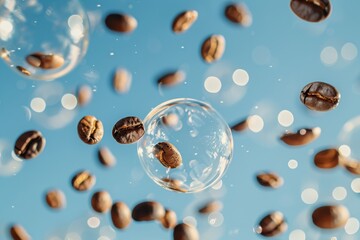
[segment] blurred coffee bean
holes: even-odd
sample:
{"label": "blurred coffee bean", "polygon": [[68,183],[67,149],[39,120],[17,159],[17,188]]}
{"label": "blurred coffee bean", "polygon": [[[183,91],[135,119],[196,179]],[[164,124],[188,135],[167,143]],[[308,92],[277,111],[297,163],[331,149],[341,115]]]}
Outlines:
{"label": "blurred coffee bean", "polygon": [[105,24],[109,30],[122,33],[129,33],[135,30],[137,26],[137,20],[132,16],[124,14],[118,13],[113,13],[106,16],[105,20]]}
{"label": "blurred coffee bean", "polygon": [[257,174],[256,178],[258,182],[261,186],[272,188],[277,188],[283,185],[283,178],[276,174],[277,173],[269,172],[264,172]]}
{"label": "blurred coffee bean", "polygon": [[101,121],[97,119],[93,116],[84,116],[79,122],[77,128],[79,137],[84,143],[91,144],[95,144],[101,141],[102,137],[103,137],[104,131],[103,126]]}
{"label": "blurred coffee bean", "polygon": [[199,208],[198,212],[201,214],[209,214],[214,212],[218,212],[222,210],[223,206],[223,204],[219,201],[209,201],[211,202],[207,202],[206,204]]}
{"label": "blurred coffee bean", "polygon": [[116,70],[113,77],[113,86],[114,90],[118,93],[125,93],[129,91],[131,85],[132,77],[131,73],[126,70],[127,69],[120,68]]}
{"label": "blurred coffee bean", "polygon": [[225,38],[221,35],[213,35],[209,37],[203,42],[201,50],[201,54],[203,58],[207,63],[211,63],[221,58],[224,52],[225,48]]}
{"label": "blurred coffee bean", "polygon": [[27,56],[26,59],[27,63],[34,67],[44,69],[55,69],[61,67],[64,63],[64,59],[62,56],[55,54],[47,54],[39,52],[37,52]]}
{"label": "blurred coffee bean", "polygon": [[112,199],[109,193],[105,191],[98,191],[93,194],[91,199],[91,203],[93,210],[100,213],[104,213],[109,211],[112,205]]}
{"label": "blurred coffee bean", "polygon": [[167,183],[167,187],[172,190],[179,192],[187,192],[187,190],[181,186],[183,185],[182,181],[176,179],[166,178],[162,178],[162,181],[166,183]]}
{"label": "blurred coffee bean", "polygon": [[345,206],[339,205],[330,205],[328,206],[322,206],[315,209],[312,214],[312,218],[313,222],[317,227],[325,229],[333,229],[343,227],[346,223],[349,218],[349,212]]}
{"label": "blurred coffee bean", "polygon": [[10,234],[13,240],[30,240],[31,238],[29,234],[27,232],[21,225],[15,224],[10,227]]}
{"label": "blurred coffee bean", "polygon": [[116,163],[116,159],[115,157],[110,150],[106,147],[102,147],[98,149],[98,158],[100,162],[100,163],[106,167],[111,167],[115,165]]}
{"label": "blurred coffee bean", "polygon": [[231,127],[231,130],[238,132],[244,131],[244,130],[248,129],[248,118],[245,119],[239,122]]}
{"label": "blurred coffee bean", "polygon": [[87,171],[79,171],[72,179],[72,185],[75,190],[80,191],[86,191],[90,189],[94,186],[96,181],[96,177],[89,172]]}
{"label": "blurred coffee bean", "polygon": [[140,119],[136,117],[131,116],[119,120],[114,126],[112,132],[112,134],[114,138],[118,143],[123,144],[130,144],[136,142],[144,135],[145,131],[143,123]]}
{"label": "blurred coffee bean", "polygon": [[131,221],[131,212],[128,206],[123,202],[115,202],[112,207],[111,210],[111,216],[112,222],[115,227],[119,229],[124,229],[128,227],[130,225]]}
{"label": "blurred coffee bean", "polygon": [[185,73],[181,71],[174,71],[176,72],[171,72],[164,75],[160,78],[158,80],[158,84],[161,86],[173,86],[178,84],[184,81],[185,77]]}
{"label": "blurred coffee bean", "polygon": [[0,53],[0,57],[5,61],[9,63],[11,62],[10,56],[10,52],[5,48],[1,48]]}
{"label": "blurred coffee bean", "polygon": [[46,202],[49,207],[55,209],[60,209],[65,207],[66,203],[66,199],[64,194],[61,190],[55,189],[51,190],[46,193]]}
{"label": "blurred coffee bean", "polygon": [[291,0],[290,5],[290,7],[294,14],[298,16],[300,18],[306,21],[311,22],[319,22],[326,19],[330,14],[331,10],[331,5],[329,0]]}
{"label": "blurred coffee bean", "polygon": [[169,114],[163,116],[162,119],[163,124],[169,127],[172,127],[173,128],[177,126],[178,125],[180,120],[179,121],[179,116],[177,114],[173,113],[169,113]]}
{"label": "blurred coffee bean", "polygon": [[182,158],[180,153],[176,147],[172,144],[168,142],[159,142],[161,143],[157,143],[154,147],[154,155],[160,162],[164,167],[169,168],[176,168],[182,165]]}
{"label": "blurred coffee bean", "polygon": [[21,73],[27,76],[30,76],[31,74],[32,73],[25,68],[21,66],[16,66],[17,70]]}
{"label": "blurred coffee bean", "polygon": [[45,146],[46,141],[44,137],[42,136],[41,132],[32,130],[33,131],[28,131],[24,133],[18,137],[15,143],[14,149],[14,153],[19,157],[23,159],[31,159],[38,156],[43,150]]}
{"label": "blurred coffee bean", "polygon": [[157,220],[161,221],[165,214],[165,210],[163,206],[159,203],[154,201],[148,201],[140,203],[133,208],[132,213],[132,218],[136,221],[148,221]]}
{"label": "blurred coffee bean", "polygon": [[279,235],[283,233],[287,230],[287,224],[282,213],[277,211],[278,212],[273,212],[263,217],[259,224],[258,233],[266,237],[271,237]]}
{"label": "blurred coffee bean", "polygon": [[327,169],[334,168],[338,166],[339,162],[340,154],[338,150],[333,148],[331,149],[327,149],[320,151],[314,155],[314,163],[318,168]]}
{"label": "blurred coffee bean", "polygon": [[82,85],[78,88],[77,93],[77,98],[78,104],[79,106],[83,106],[87,105],[90,101],[92,97],[92,90],[90,86],[86,85]]}
{"label": "blurred coffee bean", "polygon": [[176,240],[198,240],[200,239],[199,234],[196,228],[190,225],[184,223],[180,223],[175,226],[173,233],[173,239]]}
{"label": "blurred coffee bean", "polygon": [[172,30],[176,33],[181,33],[187,31],[193,24],[197,19],[198,15],[198,12],[194,10],[187,10],[189,11],[185,11],[177,15],[173,22],[172,26]]}
{"label": "blurred coffee bean", "polygon": [[326,111],[334,109],[339,103],[340,99],[340,94],[335,87],[329,84],[322,82],[313,82],[306,85],[302,90],[300,95],[300,99],[303,104],[308,108],[312,110],[319,111]]}
{"label": "blurred coffee bean", "polygon": [[321,131],[322,130],[318,127],[310,129],[308,128],[303,128],[297,131],[297,133],[293,133],[289,132],[285,133],[280,139],[285,143],[288,145],[293,146],[298,146],[305,145],[310,143],[316,139],[320,136]]}
{"label": "blurred coffee bean", "polygon": [[252,15],[244,4],[231,4],[227,6],[225,10],[225,15],[227,18],[229,20],[234,23],[238,24],[244,27],[247,27],[251,25],[252,23]]}
{"label": "blurred coffee bean", "polygon": [[349,159],[346,159],[344,162],[344,166],[347,171],[355,175],[360,175],[360,162],[358,161],[353,160]]}
{"label": "blurred coffee bean", "polygon": [[177,221],[177,217],[175,212],[171,210],[167,209],[165,210],[165,214],[164,216],[160,221],[163,227],[167,229],[173,229],[176,225]]}

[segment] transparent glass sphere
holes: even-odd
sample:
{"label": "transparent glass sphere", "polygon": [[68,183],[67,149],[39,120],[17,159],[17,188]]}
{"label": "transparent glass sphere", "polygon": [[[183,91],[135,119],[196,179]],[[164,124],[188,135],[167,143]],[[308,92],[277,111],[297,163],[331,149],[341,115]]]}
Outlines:
{"label": "transparent glass sphere", "polygon": [[[196,192],[201,191],[215,183],[223,176],[226,169],[231,161],[233,152],[233,141],[231,131],[222,117],[208,104],[197,100],[181,98],[183,99],[175,99],[162,103],[151,111],[144,120],[145,134],[138,142],[138,155],[141,161],[143,167],[150,178],[165,189],[181,192]],[[180,154],[181,164],[173,159],[179,160]],[[178,158],[173,158],[175,154]]]}
{"label": "transparent glass sphere", "polygon": [[0,0],[0,55],[11,68],[23,75],[33,79],[44,80],[51,80],[65,75],[74,68],[86,52],[88,44],[88,37],[89,21],[83,9],[77,0],[61,1],[39,0]]}

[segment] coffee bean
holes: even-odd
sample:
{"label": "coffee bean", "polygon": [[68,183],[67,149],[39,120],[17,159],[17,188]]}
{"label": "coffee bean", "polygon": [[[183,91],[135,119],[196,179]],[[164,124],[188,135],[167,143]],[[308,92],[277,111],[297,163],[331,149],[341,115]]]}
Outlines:
{"label": "coffee bean", "polygon": [[207,63],[211,63],[221,58],[224,52],[225,48],[225,38],[221,35],[213,35],[209,37],[203,42],[203,44],[201,50],[201,54],[203,58]]}
{"label": "coffee bean", "polygon": [[105,20],[105,24],[109,30],[111,30],[117,32],[125,33],[129,33],[135,30],[137,26],[137,20],[132,16],[124,14],[117,13],[108,14]]}
{"label": "coffee bean", "polygon": [[125,203],[121,202],[115,202],[112,207],[111,210],[111,218],[114,226],[119,229],[124,229],[128,227],[130,225],[131,221],[131,212],[127,205]]}
{"label": "coffee bean", "polygon": [[173,229],[176,225],[177,221],[177,217],[175,212],[171,210],[167,209],[165,210],[165,214],[164,216],[160,221],[163,227],[167,229]]}
{"label": "coffee bean", "polygon": [[334,168],[338,166],[340,157],[341,157],[339,151],[336,149],[332,149],[326,149],[318,152],[314,157],[314,163],[318,168],[327,169]]}
{"label": "coffee bean", "polygon": [[199,208],[198,212],[202,214],[209,214],[214,212],[218,212],[222,210],[223,206],[221,202],[217,201],[211,201],[207,203],[206,204]]}
{"label": "coffee bean", "polygon": [[72,179],[72,185],[75,190],[80,191],[86,191],[92,188],[94,185],[96,181],[96,177],[91,174],[90,172],[86,171],[79,171]]}
{"label": "coffee bean", "polygon": [[114,138],[118,143],[123,144],[129,144],[133,143],[137,141],[143,136],[145,132],[143,123],[142,122],[139,118],[131,116],[132,117],[127,117],[119,120],[114,126],[112,132],[112,134]]}
{"label": "coffee bean", "polygon": [[10,234],[13,239],[14,240],[30,240],[31,238],[29,234],[27,232],[21,225],[15,224],[10,227]]}
{"label": "coffee bean", "polygon": [[313,141],[319,137],[321,132],[321,129],[318,127],[310,129],[308,128],[303,128],[297,131],[297,133],[293,133],[289,132],[284,134],[280,139],[285,143],[288,145],[293,146],[299,146],[311,143]]}
{"label": "coffee bean", "polygon": [[358,161],[353,160],[349,159],[348,159],[344,161],[344,166],[347,171],[355,175],[360,175],[360,162]]}
{"label": "coffee bean", "polygon": [[167,187],[172,190],[179,192],[187,192],[187,190],[181,186],[183,186],[183,185],[182,181],[176,179],[166,178],[162,178],[162,180],[163,182],[167,183]]}
{"label": "coffee bean", "polygon": [[92,90],[90,86],[86,85],[83,85],[79,87],[77,91],[77,98],[78,104],[79,106],[83,106],[87,105],[90,101],[92,97]]}
{"label": "coffee bean", "polygon": [[164,125],[166,125],[166,126],[174,128],[175,127],[178,125],[180,120],[179,121],[179,116],[177,114],[173,113],[169,113],[169,114],[162,116],[162,118],[161,118]]}
{"label": "coffee bean", "polygon": [[114,90],[118,93],[125,93],[129,91],[131,85],[132,77],[131,73],[130,73],[125,69],[121,68],[116,70],[114,75],[113,78],[113,86]]}
{"label": "coffee bean", "polygon": [[103,126],[101,121],[96,119],[94,116],[84,116],[79,122],[77,128],[78,130],[78,134],[80,138],[84,143],[91,144],[95,144],[101,141],[102,138],[104,133]]}
{"label": "coffee bean", "polygon": [[148,221],[157,220],[161,221],[162,220],[165,214],[165,210],[163,206],[160,203],[152,201],[146,201],[148,202],[144,202],[140,203],[133,208],[132,214],[132,218],[136,221]]}
{"label": "coffee bean", "polygon": [[176,72],[171,72],[164,75],[158,79],[158,84],[161,86],[173,86],[178,84],[184,81],[185,77],[185,73],[181,71],[174,71]]}
{"label": "coffee bean", "polygon": [[331,10],[331,5],[329,0],[291,0],[290,5],[290,7],[294,14],[298,16],[300,18],[306,21],[311,22],[319,22],[326,19],[330,14]]}
{"label": "coffee bean", "polygon": [[60,209],[65,207],[66,203],[66,199],[64,194],[62,191],[55,189],[51,190],[46,193],[46,201],[49,207],[55,209]]}
{"label": "coffee bean", "polygon": [[60,67],[63,66],[64,62],[64,58],[59,55],[55,54],[47,54],[39,52],[37,52],[27,56],[26,59],[27,63],[34,67],[38,68],[47,69],[55,69]]}
{"label": "coffee bean", "polygon": [[105,166],[106,167],[111,167],[115,165],[116,163],[116,159],[115,157],[107,147],[100,147],[98,151],[98,158],[101,164]]}
{"label": "coffee bean", "polygon": [[233,131],[240,132],[245,130],[248,129],[248,118],[245,119],[232,126],[231,128]]}
{"label": "coffee bean", "polygon": [[279,235],[283,233],[287,230],[287,224],[282,213],[280,212],[273,212],[263,217],[259,224],[259,227],[257,232],[262,235],[267,237],[271,237]]}
{"label": "coffee bean", "polygon": [[283,185],[283,178],[282,178],[275,173],[271,172],[264,172],[257,174],[256,178],[258,182],[261,186],[273,188],[277,188]]}
{"label": "coffee bean", "polygon": [[193,24],[197,19],[198,17],[198,12],[194,10],[189,10],[187,11],[181,12],[181,13],[177,15],[173,22],[172,26],[172,30],[176,33],[181,33],[187,31]]}
{"label": "coffee bean", "polygon": [[231,4],[227,6],[225,10],[225,15],[229,21],[230,20],[232,22],[240,25],[246,27],[250,26],[252,22],[252,15],[244,4]]}
{"label": "coffee bean", "polygon": [[303,88],[301,92],[300,97],[301,102],[305,104],[306,107],[312,110],[319,111],[326,111],[334,109],[339,103],[340,99],[340,94],[335,87],[329,84],[322,82],[313,82],[308,84]]}
{"label": "coffee bean", "polygon": [[21,66],[16,66],[17,70],[23,74],[27,76],[30,76],[31,74],[32,73],[25,68]]}
{"label": "coffee bean", "polygon": [[312,220],[315,225],[320,228],[327,229],[333,229],[343,227],[346,223],[349,218],[349,212],[345,206],[339,205],[330,205],[328,206],[322,206],[315,209],[312,214]]}
{"label": "coffee bean", "polygon": [[176,168],[182,165],[182,158],[180,153],[176,147],[172,144],[168,142],[159,142],[161,143],[157,143],[154,147],[154,155],[160,162],[164,167],[169,168]]}
{"label": "coffee bean", "polygon": [[93,210],[100,213],[104,213],[109,211],[112,206],[112,199],[109,193],[105,191],[98,191],[93,194],[91,199],[91,203]]}
{"label": "coffee bean", "polygon": [[43,150],[45,146],[46,141],[44,137],[42,136],[41,132],[32,130],[33,131],[28,131],[19,136],[15,144],[14,151],[17,156],[23,159],[30,159],[35,157],[39,155]]}
{"label": "coffee bean", "polygon": [[199,234],[196,228],[190,225],[184,223],[180,223],[175,226],[173,233],[173,239],[176,240],[199,240]]}
{"label": "coffee bean", "polygon": [[9,63],[11,62],[10,53],[7,49],[3,48],[1,48],[0,52],[0,56],[2,59],[8,63]]}

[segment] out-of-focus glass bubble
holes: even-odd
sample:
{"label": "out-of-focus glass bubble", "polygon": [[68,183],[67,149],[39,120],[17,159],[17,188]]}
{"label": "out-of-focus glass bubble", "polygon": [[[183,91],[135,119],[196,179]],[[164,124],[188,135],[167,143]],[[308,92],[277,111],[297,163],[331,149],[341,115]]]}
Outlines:
{"label": "out-of-focus glass bubble", "polygon": [[360,159],[360,147],[359,149],[360,143],[360,116],[356,116],[353,118],[348,120],[343,126],[340,132],[339,136],[339,140],[342,144],[347,146],[347,152],[352,154],[350,155],[356,159]]}
{"label": "out-of-focus glass bubble", "polygon": [[33,0],[0,0],[0,55],[11,68],[25,76],[33,79],[44,80],[51,80],[65,75],[74,68],[86,52],[88,44],[88,35],[89,21],[83,9],[77,0],[65,1]]}
{"label": "out-of-focus glass bubble", "polygon": [[13,146],[12,146],[6,141],[2,139],[0,139],[0,176],[9,176],[14,175],[21,170],[23,163],[23,161],[17,157],[13,151]]}
{"label": "out-of-focus glass bubble", "polygon": [[[152,110],[144,120],[145,133],[138,143],[138,154],[142,164],[146,172],[154,181],[165,189],[183,192],[198,192],[214,184],[222,177],[232,158],[233,150],[233,141],[231,132],[227,124],[221,116],[208,104],[192,99],[186,99],[174,99],[163,103]],[[176,147],[180,154],[182,159],[182,164],[175,168],[169,168],[164,166],[156,156],[155,145],[161,142],[167,142]],[[176,123],[172,122],[168,125],[167,116],[174,116],[174,113],[177,117]]]}

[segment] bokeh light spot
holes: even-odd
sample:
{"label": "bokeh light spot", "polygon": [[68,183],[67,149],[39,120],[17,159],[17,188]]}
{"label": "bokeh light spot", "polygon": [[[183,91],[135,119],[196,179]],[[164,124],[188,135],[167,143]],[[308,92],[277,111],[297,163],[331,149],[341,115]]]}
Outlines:
{"label": "bokeh light spot", "polygon": [[219,78],[212,76],[211,76],[205,79],[204,86],[207,92],[208,91],[210,93],[218,93],[221,89],[222,86],[221,81]]}
{"label": "bokeh light spot", "polygon": [[44,111],[46,107],[46,103],[44,99],[36,97],[31,100],[30,107],[33,111],[40,113]]}
{"label": "bokeh light spot", "polygon": [[307,188],[302,191],[301,196],[302,201],[306,204],[314,204],[318,199],[318,193],[315,189],[311,188]]}
{"label": "bokeh light spot", "polygon": [[281,126],[288,127],[292,125],[294,121],[294,117],[292,113],[290,111],[286,110],[282,110],[278,115],[278,121]]}
{"label": "bokeh light spot", "polygon": [[243,69],[236,69],[233,74],[232,76],[233,82],[237,85],[242,86],[246,86],[248,84],[249,80],[249,76],[247,71]]}

